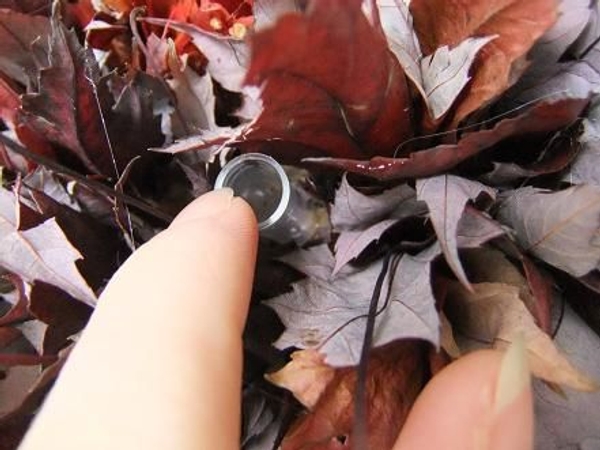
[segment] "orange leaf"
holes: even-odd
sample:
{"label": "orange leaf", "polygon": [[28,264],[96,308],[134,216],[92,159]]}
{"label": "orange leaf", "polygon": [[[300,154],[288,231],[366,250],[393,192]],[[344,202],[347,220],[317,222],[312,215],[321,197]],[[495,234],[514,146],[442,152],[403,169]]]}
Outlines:
{"label": "orange leaf", "polygon": [[431,54],[438,48],[445,45],[453,47],[470,37],[499,36],[481,51],[477,57],[472,80],[464,99],[458,106],[451,126],[455,126],[468,115],[496,97],[511,85],[526,67],[523,59],[538,38],[553,25],[557,18],[557,2],[553,0],[474,0],[467,2],[455,0],[413,0],[409,6],[414,18],[414,26],[425,54]]}
{"label": "orange leaf", "polygon": [[325,363],[325,356],[313,349],[295,351],[291,356],[291,361],[284,367],[280,370],[272,374],[267,374],[266,377],[271,383],[291,391],[300,402],[309,409],[314,407],[325,389],[335,376],[336,370],[332,367]]}

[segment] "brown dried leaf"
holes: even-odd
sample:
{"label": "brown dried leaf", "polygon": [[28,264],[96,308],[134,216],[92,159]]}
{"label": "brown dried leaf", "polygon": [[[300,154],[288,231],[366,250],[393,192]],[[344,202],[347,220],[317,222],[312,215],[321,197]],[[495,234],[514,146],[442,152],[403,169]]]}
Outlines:
{"label": "brown dried leaf", "polygon": [[430,54],[443,46],[455,47],[469,37],[499,36],[494,41],[487,45],[478,57],[472,80],[465,97],[457,107],[451,126],[455,126],[471,113],[495,98],[514,82],[515,78],[524,68],[523,59],[533,45],[554,23],[557,17],[557,2],[553,0],[532,0],[525,2],[518,0],[475,0],[467,3],[456,0],[412,0],[409,7],[414,18],[415,29],[425,54]]}
{"label": "brown dried leaf", "polygon": [[[527,279],[519,270],[506,256],[503,252],[489,247],[479,249],[471,249],[461,252],[461,257],[469,277],[474,283],[491,282],[499,282],[517,287],[519,291],[519,296],[535,319],[537,325],[546,333],[550,334],[550,306],[548,302],[549,293],[540,291],[542,287],[541,275],[531,260],[522,255],[522,264],[529,274]],[[529,279],[533,278],[532,282],[536,284],[536,289],[534,290]]]}
{"label": "brown dried leaf", "polygon": [[440,345],[443,350],[447,352],[450,357],[454,359],[458,358],[462,355],[459,347],[455,340],[452,325],[442,310],[439,315],[440,317]]}
{"label": "brown dried leaf", "polygon": [[521,299],[519,287],[503,283],[473,283],[473,292],[469,292],[460,283],[451,282],[448,287],[448,293],[445,310],[455,329],[469,338],[491,343],[496,347],[505,348],[518,337],[524,337],[531,369],[533,374],[547,381],[560,384],[584,391],[593,391],[600,387],[598,383],[572,366],[563,354],[559,351],[550,337],[536,326],[532,316]]}

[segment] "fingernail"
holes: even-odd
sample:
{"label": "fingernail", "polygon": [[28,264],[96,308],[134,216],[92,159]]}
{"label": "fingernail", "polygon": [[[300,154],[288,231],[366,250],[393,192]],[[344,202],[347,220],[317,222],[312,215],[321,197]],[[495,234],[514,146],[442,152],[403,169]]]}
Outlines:
{"label": "fingernail", "polygon": [[212,217],[217,217],[230,209],[234,198],[234,191],[230,188],[221,188],[207,193],[196,199],[184,208],[176,217],[171,224],[171,226]]}
{"label": "fingernail", "polygon": [[524,337],[520,334],[512,343],[506,352],[501,363],[500,370],[495,392],[494,403],[494,415],[497,415],[517,399],[517,397],[530,385],[530,375]]}

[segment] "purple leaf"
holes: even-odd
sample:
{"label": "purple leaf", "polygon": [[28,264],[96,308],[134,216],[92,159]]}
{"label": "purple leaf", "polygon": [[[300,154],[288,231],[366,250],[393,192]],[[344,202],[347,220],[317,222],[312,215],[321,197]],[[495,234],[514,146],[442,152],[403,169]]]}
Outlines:
{"label": "purple leaf", "polygon": [[378,195],[369,196],[362,193],[352,187],[348,182],[347,177],[343,177],[342,182],[336,193],[335,201],[331,209],[331,221],[336,231],[361,229],[364,229],[389,216],[402,202],[414,197],[414,190],[407,185],[402,185],[386,191]]}
{"label": "purple leaf", "polygon": [[266,438],[265,434],[270,425],[274,423],[276,419],[274,412],[267,402],[266,398],[259,393],[251,391],[249,394],[244,393],[243,402],[243,433],[241,442],[242,446],[245,450],[253,449],[260,450],[260,447],[253,447],[257,440]]}
{"label": "purple leaf", "polygon": [[404,218],[426,214],[426,208],[425,204],[416,200],[414,189],[405,184],[388,190],[380,194],[368,196],[355,189],[348,183],[347,178],[343,177],[341,185],[336,193],[335,202],[331,209],[331,220],[335,230],[341,232],[335,244],[335,263],[333,274],[337,274],[342,267],[361,253],[371,243],[378,240],[385,231]]}
{"label": "purple leaf", "polygon": [[600,187],[584,184],[556,192],[551,192],[529,187],[507,192],[503,199],[498,212],[498,220],[514,229],[517,241],[529,252],[548,263],[577,277],[581,277],[598,267],[600,259],[600,241],[598,237],[600,210]]}
{"label": "purple leaf", "polygon": [[[383,263],[379,261],[359,271],[343,270],[335,279],[330,276],[335,261],[327,246],[319,246],[290,255],[285,260],[301,270],[305,267],[308,278],[292,285],[293,291],[265,302],[276,311],[287,328],[275,344],[279,348],[294,346],[301,348],[316,348],[327,357],[326,362],[334,366],[356,365],[359,360],[370,297]],[[387,306],[376,318],[375,333],[375,346],[380,346],[395,340],[405,338],[420,338],[429,341],[437,346],[439,339],[439,321],[430,282],[430,262],[440,253],[435,245],[415,256],[403,255],[398,263],[392,265],[393,281],[385,283],[381,298],[390,297]]]}
{"label": "purple leaf", "polygon": [[379,240],[382,234],[399,221],[396,219],[386,219],[371,226],[364,230],[345,231],[341,233],[336,242],[335,247],[335,264],[332,274],[335,276],[347,263],[361,254],[370,244]]}
{"label": "purple leaf", "polygon": [[9,271],[18,275],[27,282],[32,283],[37,279],[58,287],[78,299],[94,307],[96,300],[96,296],[78,271],[74,262],[81,258],[81,254],[73,247],[54,219],[50,219],[35,227],[23,231],[19,230],[16,219],[15,206],[10,204],[10,199],[15,197],[7,190],[0,190],[0,265]]}
{"label": "purple leaf", "polygon": [[457,233],[457,246],[460,248],[475,248],[491,240],[504,234],[505,231],[500,224],[483,213],[468,205],[467,205],[462,216],[458,222]]}
{"label": "purple leaf", "polygon": [[556,22],[538,41],[527,57],[533,60],[535,64],[542,64],[544,65],[555,64],[571,45],[578,39],[588,23],[591,17],[590,0],[561,0],[559,7],[559,16]]}
{"label": "purple leaf", "polygon": [[0,72],[17,81],[24,86],[30,86],[35,79],[37,71],[35,56],[31,46],[34,41],[45,42],[50,34],[50,21],[45,17],[28,15],[5,9],[0,9]]}
{"label": "purple leaf", "polygon": [[[564,12],[555,26],[556,30],[549,35],[550,42],[541,48],[541,54],[533,53],[534,62],[530,70],[505,94],[501,104],[503,108],[519,107],[525,103],[537,101],[541,99],[554,101],[567,98],[578,99],[590,98],[594,93],[600,92],[600,45],[595,40],[599,34],[598,30],[594,30],[595,35],[586,37],[588,31],[584,31],[576,43],[572,44],[573,40],[585,25],[584,21],[588,16],[589,20],[587,30],[590,26],[597,27],[594,23],[597,19],[597,3],[593,7],[596,11],[587,8],[583,3],[590,3],[583,0],[565,0],[562,4],[563,9],[568,8],[569,13]],[[574,61],[558,62],[557,53],[572,45],[574,48],[570,51],[578,57]]]}
{"label": "purple leaf", "polygon": [[463,214],[465,207],[470,200],[476,200],[480,194],[485,194],[494,199],[496,191],[482,184],[452,175],[444,175],[416,181],[417,199],[427,202],[431,220],[447,262],[457,277],[465,287],[471,287],[458,256],[457,231],[459,221]]}
{"label": "purple leaf", "polygon": [[597,40],[600,35],[600,6],[598,2],[594,0],[588,1],[589,7],[589,20],[582,33],[574,44],[574,52],[577,57],[581,57]]}

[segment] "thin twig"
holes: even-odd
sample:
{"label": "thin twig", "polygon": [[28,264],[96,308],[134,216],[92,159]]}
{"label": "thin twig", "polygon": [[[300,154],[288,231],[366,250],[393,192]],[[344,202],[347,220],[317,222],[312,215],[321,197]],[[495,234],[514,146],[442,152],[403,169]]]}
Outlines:
{"label": "thin twig", "polygon": [[173,220],[173,216],[160,210],[140,199],[118,192],[102,183],[84,176],[75,171],[64,166],[51,159],[39,154],[33,152],[4,135],[0,132],[0,142],[16,153],[32,161],[53,171],[58,174],[79,182],[88,187],[96,190],[138,209],[159,220],[168,224]]}

